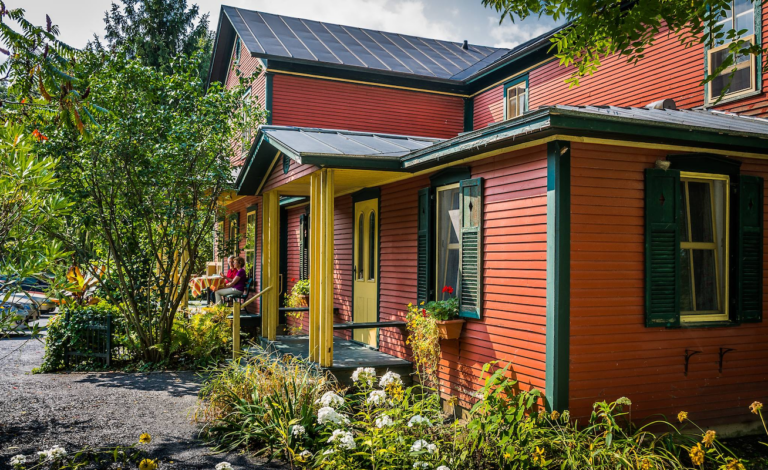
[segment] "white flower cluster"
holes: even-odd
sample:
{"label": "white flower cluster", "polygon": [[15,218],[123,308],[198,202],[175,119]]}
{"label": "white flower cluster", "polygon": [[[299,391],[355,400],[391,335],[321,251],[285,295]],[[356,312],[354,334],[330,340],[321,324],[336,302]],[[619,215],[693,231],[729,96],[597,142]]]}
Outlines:
{"label": "white flower cluster", "polygon": [[352,433],[348,431],[338,429],[334,430],[332,436],[329,438],[328,443],[337,442],[339,447],[343,449],[349,450],[353,450],[357,447]]}
{"label": "white flower cluster", "polygon": [[305,434],[306,431],[304,427],[300,425],[294,425],[292,429],[292,435],[295,437],[299,437]]}
{"label": "white flower cluster", "polygon": [[306,461],[306,460],[310,459],[313,455],[309,450],[303,450],[299,455],[300,458]]}
{"label": "white flower cluster", "polygon": [[389,371],[383,375],[380,380],[379,383],[382,388],[386,388],[390,385],[402,385],[401,377],[399,374]]}
{"label": "white flower cluster", "polygon": [[393,421],[391,417],[385,414],[375,420],[375,426],[380,429],[384,427],[393,425]]}
{"label": "white flower cluster", "polygon": [[418,440],[414,442],[411,448],[411,452],[417,452],[426,451],[431,454],[437,453],[437,446],[424,440]]}
{"label": "white flower cluster", "polygon": [[18,454],[20,455],[13,456],[10,460],[10,465],[14,467],[20,466],[25,464],[26,462],[26,458],[24,455]]}
{"label": "white flower cluster", "polygon": [[379,405],[383,404],[386,400],[386,392],[382,390],[375,390],[370,393],[368,399],[367,397],[366,403],[373,405]]}
{"label": "white flower cluster", "polygon": [[368,386],[372,386],[374,381],[376,377],[375,368],[364,368],[360,367],[355,370],[352,375],[352,379],[354,383],[361,382],[367,382]]}
{"label": "white flower cluster", "polygon": [[215,470],[232,470],[233,468],[231,464],[227,462],[220,462],[215,466]]}
{"label": "white flower cluster", "polygon": [[323,425],[328,423],[341,424],[348,424],[348,419],[344,416],[338,413],[332,408],[328,406],[318,409],[318,424]]}
{"label": "white flower cluster", "polygon": [[408,427],[418,426],[420,425],[424,425],[428,427],[431,427],[432,425],[431,421],[427,418],[420,415],[415,415],[410,419],[408,423]]}
{"label": "white flower cluster", "polygon": [[626,397],[620,397],[620,398],[616,400],[616,404],[620,405],[631,406],[632,404],[631,400]]}
{"label": "white flower cluster", "polygon": [[450,468],[444,465],[438,466],[436,470],[450,470]]}
{"label": "white flower cluster", "polygon": [[328,391],[319,399],[314,403],[322,405],[322,407],[327,407],[336,408],[344,404],[344,399],[332,391]]}
{"label": "white flower cluster", "polygon": [[54,445],[51,449],[37,452],[33,455],[27,457],[21,454],[19,454],[11,458],[10,465],[14,467],[20,467],[27,463],[33,464],[39,462],[54,462],[63,460],[67,455],[66,449],[58,445]]}
{"label": "white flower cluster", "polygon": [[413,464],[413,469],[427,469],[429,468],[429,464],[425,462],[418,461]]}

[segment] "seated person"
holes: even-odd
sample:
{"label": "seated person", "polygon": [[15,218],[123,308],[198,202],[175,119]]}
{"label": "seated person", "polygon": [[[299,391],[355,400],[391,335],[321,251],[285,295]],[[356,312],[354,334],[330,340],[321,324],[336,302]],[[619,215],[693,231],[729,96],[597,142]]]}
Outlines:
{"label": "seated person", "polygon": [[237,269],[235,277],[228,283],[220,287],[215,293],[215,298],[217,304],[222,302],[224,296],[237,296],[242,295],[245,289],[246,282],[245,261],[243,257],[237,257],[234,261],[235,266]]}
{"label": "seated person", "polygon": [[[237,270],[235,266],[235,255],[230,255],[227,260],[228,270],[225,275],[223,272],[219,274],[230,281],[233,280],[237,273]],[[207,300],[209,306],[214,302],[214,291],[210,288],[206,288],[207,292]]]}

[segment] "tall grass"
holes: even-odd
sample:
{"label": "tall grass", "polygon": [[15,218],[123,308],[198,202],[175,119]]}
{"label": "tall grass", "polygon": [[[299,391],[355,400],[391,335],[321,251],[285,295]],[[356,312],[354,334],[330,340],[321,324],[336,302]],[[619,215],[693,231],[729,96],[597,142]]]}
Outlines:
{"label": "tall grass", "polygon": [[204,385],[200,393],[201,404],[195,415],[196,420],[203,424],[202,434],[220,451],[228,451],[243,447],[251,450],[257,455],[263,454],[269,457],[290,457],[284,455],[285,450],[292,448],[292,426],[302,425],[311,434],[315,424],[314,414],[316,401],[325,391],[337,387],[332,377],[306,361],[291,357],[257,353],[245,357],[213,372]]}

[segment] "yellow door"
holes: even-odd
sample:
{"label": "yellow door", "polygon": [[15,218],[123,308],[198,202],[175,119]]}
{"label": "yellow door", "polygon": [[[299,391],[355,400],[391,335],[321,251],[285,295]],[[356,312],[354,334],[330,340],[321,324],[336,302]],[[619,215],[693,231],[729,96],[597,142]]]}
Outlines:
{"label": "yellow door", "polygon": [[[355,223],[354,290],[353,323],[377,322],[378,278],[378,198],[355,203]],[[354,330],[354,340],[365,343],[373,347],[377,347],[377,328]]]}

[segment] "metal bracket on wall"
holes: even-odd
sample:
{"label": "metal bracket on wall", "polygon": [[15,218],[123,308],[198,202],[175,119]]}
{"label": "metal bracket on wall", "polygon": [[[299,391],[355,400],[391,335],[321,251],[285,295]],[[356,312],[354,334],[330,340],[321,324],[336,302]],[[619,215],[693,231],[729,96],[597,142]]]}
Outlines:
{"label": "metal bracket on wall", "polygon": [[686,349],[685,352],[685,366],[684,373],[686,377],[688,375],[689,363],[690,358],[695,355],[701,353],[701,351],[692,350]]}
{"label": "metal bracket on wall", "polygon": [[721,347],[719,351],[719,373],[722,374],[723,364],[724,360],[724,356],[729,352],[734,351],[736,350],[732,348],[725,348]]}

